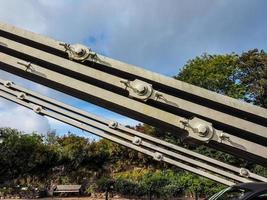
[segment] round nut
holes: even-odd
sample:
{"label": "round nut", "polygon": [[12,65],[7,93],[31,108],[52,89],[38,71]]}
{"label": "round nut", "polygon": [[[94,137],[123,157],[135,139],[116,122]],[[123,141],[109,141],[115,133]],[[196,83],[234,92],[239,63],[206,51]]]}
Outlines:
{"label": "round nut", "polygon": [[191,137],[204,142],[209,142],[213,136],[215,131],[214,130],[212,126],[212,124],[198,118],[194,117],[193,119],[188,120],[188,123],[185,123],[185,127],[187,128],[189,135],[189,137]]}
{"label": "round nut", "polygon": [[4,81],[4,86],[9,87],[11,87],[13,83],[10,81]]}
{"label": "round nut", "polygon": [[134,137],[133,142],[134,144],[139,145],[140,145],[142,141],[141,138],[137,137]]}
{"label": "round nut", "polygon": [[116,127],[117,129],[118,123],[119,122],[112,121],[111,121],[108,126],[111,128],[115,129]]}
{"label": "round nut", "polygon": [[26,94],[22,92],[20,92],[17,96],[17,98],[22,100],[26,98]]}
{"label": "round nut", "polygon": [[67,52],[68,54],[70,59],[72,60],[83,61],[89,57],[90,53],[90,48],[89,50],[86,46],[79,44],[73,44],[75,45],[70,45],[70,50],[69,48]]}
{"label": "round nut", "polygon": [[80,45],[76,45],[72,47],[74,48],[73,49],[75,53],[79,56],[83,56],[86,52],[84,49],[84,47],[83,49]]}
{"label": "round nut", "polygon": [[163,155],[160,153],[156,152],[154,156],[154,159],[158,161],[161,161],[163,159]]}
{"label": "round nut", "polygon": [[141,95],[145,95],[148,89],[146,85],[142,84],[136,84],[135,86],[135,90],[136,89],[138,94]]}
{"label": "round nut", "polygon": [[34,106],[33,108],[34,112],[39,113],[41,113],[42,109],[42,107],[40,106]]}
{"label": "round nut", "polygon": [[201,123],[197,125],[196,129],[198,130],[199,136],[204,137],[208,134],[209,130],[209,127]]}
{"label": "round nut", "polygon": [[241,168],[240,171],[240,175],[245,177],[249,177],[249,170],[244,168]]}

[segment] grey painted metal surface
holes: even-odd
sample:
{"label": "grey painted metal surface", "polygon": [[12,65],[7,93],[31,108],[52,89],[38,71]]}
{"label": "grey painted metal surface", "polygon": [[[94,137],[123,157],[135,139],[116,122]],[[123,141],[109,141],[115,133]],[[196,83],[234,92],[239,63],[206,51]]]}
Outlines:
{"label": "grey painted metal surface", "polygon": [[[122,90],[127,89],[130,93],[136,88],[125,87],[125,84],[122,84],[120,77],[103,72],[101,70],[97,70],[93,68],[90,68],[79,63],[75,63],[69,60],[38,50],[2,37],[0,37],[0,41],[1,41],[7,45],[8,49],[14,50],[14,51],[29,55],[37,59],[43,60],[45,62],[47,61],[57,66],[53,66],[54,70],[65,70],[69,71],[68,74],[70,76],[75,73],[79,74],[79,76],[84,76],[84,79],[93,79],[100,82],[103,82],[104,86],[109,91],[111,87],[115,87]],[[180,109],[190,111],[196,115],[204,117],[245,131],[267,138],[267,127],[250,122],[236,117],[192,102],[167,94],[163,92],[153,91],[158,94],[154,99],[160,102],[169,104],[168,101],[173,103],[169,105],[174,105]],[[137,95],[134,97],[138,98],[138,97],[142,98],[142,95]],[[47,67],[50,64],[46,64]],[[135,92],[132,93],[135,94]]]}
{"label": "grey painted metal surface", "polygon": [[[117,95],[117,94],[103,89],[64,75],[37,65],[35,64],[29,64],[29,63],[6,54],[0,53],[0,62],[12,67],[12,70],[16,69],[16,71],[11,71],[12,73],[20,75],[43,84],[44,83],[51,87],[55,83],[61,85],[55,88],[65,93],[64,87],[68,87],[71,93],[77,92],[89,94],[94,98],[103,100],[107,101],[103,104],[108,108],[113,104],[117,104],[125,112],[126,110],[128,115],[140,111],[139,116],[144,115],[151,118],[152,117],[158,121],[168,123],[175,126],[180,129],[188,131],[192,137],[198,137],[192,130],[192,125],[187,126],[186,123],[191,121],[184,118],[165,111],[163,111],[138,101]],[[266,147],[223,132],[219,130],[213,129],[214,133],[212,136],[211,140],[217,141],[226,145],[234,147],[242,151],[248,152],[258,157],[266,159],[267,155]],[[0,65],[0,68],[6,70],[7,66]],[[47,83],[42,81],[43,79],[51,81]],[[223,137],[222,136],[230,139],[220,139]]]}
{"label": "grey painted metal surface", "polygon": [[[267,110],[259,107],[239,101],[235,99],[212,92],[202,88],[188,84],[184,82],[175,80],[147,70],[110,58],[97,54],[99,59],[94,59],[93,61],[112,69],[127,73],[137,77],[141,77],[144,79],[159,83],[159,84],[183,91],[187,93],[191,93],[199,97],[213,101],[230,107],[234,109],[238,109],[248,113],[254,114],[262,117],[266,119],[267,117]],[[4,33],[8,33],[40,44],[44,44],[49,47],[56,50],[64,53],[66,49],[60,44],[64,44],[64,42],[59,41],[24,30],[5,23],[0,23],[0,28]]]}
{"label": "grey painted metal surface", "polygon": [[[254,156],[259,157],[266,157],[262,150],[266,146],[264,140],[255,139],[255,135],[266,139],[266,126],[249,121],[228,114],[178,97],[154,90],[151,85],[151,94],[150,96],[142,95],[135,87],[128,87],[134,82],[128,81],[125,85],[125,79],[121,80],[118,74],[108,73],[78,63],[67,60],[62,56],[57,56],[58,52],[54,52],[50,49],[41,48],[32,43],[32,41],[37,42],[41,45],[59,50],[64,53],[64,49],[70,56],[70,51],[74,55],[72,51],[75,51],[76,45],[71,49],[71,45],[65,45],[64,43],[53,40],[7,25],[1,24],[1,34],[5,36],[8,33],[14,36],[5,38],[0,36],[1,44],[10,51],[14,51],[7,53],[28,61],[36,62],[46,68],[52,69],[73,78],[76,78],[83,81],[84,87],[88,87],[89,83],[84,83],[89,81],[91,91],[98,94],[100,90],[102,95],[94,96],[94,101],[101,100],[105,100],[100,105],[145,122],[149,122],[152,124],[158,124],[161,126],[173,126],[187,131],[189,136],[198,140],[206,142],[215,141],[226,146],[237,148],[251,153],[252,148]],[[147,99],[143,100],[143,96],[147,98],[154,96],[154,100],[164,103],[169,106],[173,106],[183,110],[193,112],[192,120],[184,118],[163,108],[153,107],[145,104]],[[25,71],[39,75],[43,78],[48,75],[33,68],[34,64],[22,61],[16,63],[25,67]],[[89,56],[91,51],[87,50],[84,59],[93,59],[96,63],[100,59],[99,55]],[[120,93],[122,89],[126,89],[134,99],[128,99]],[[133,103],[138,105],[134,110],[139,113],[129,112],[129,108]],[[224,127],[220,127],[216,130],[216,122],[225,125],[226,131],[219,130]],[[112,102],[106,103],[108,97],[104,93],[113,95]],[[252,133],[248,140],[252,139],[252,143],[242,138],[247,139],[247,133]],[[266,110],[253,106],[255,109],[264,113]],[[194,115],[205,117],[205,120],[194,117]],[[78,46],[79,54],[83,46]],[[122,113],[123,108],[127,108],[127,112]],[[260,115],[261,119],[265,119],[265,115]],[[22,41],[21,38],[23,38],[30,41]],[[32,45],[37,48],[33,48],[26,45]],[[213,123],[206,121],[209,118]],[[14,37],[19,35],[20,39]],[[76,77],[71,76],[76,73]],[[35,80],[32,76],[30,80]],[[89,96],[93,92],[88,92]],[[261,144],[256,144],[259,140]],[[71,60],[76,58],[72,56]],[[240,151],[234,151],[236,154]],[[144,90],[146,88],[141,85]],[[230,134],[225,132],[230,131]],[[158,123],[158,121],[165,123]],[[142,101],[138,101],[140,98]]]}
{"label": "grey painted metal surface", "polygon": [[[21,98],[20,93],[16,93],[12,95],[12,92],[5,91],[2,86],[0,93],[0,96],[30,109],[34,110],[36,113],[53,118],[65,123],[69,124],[73,126],[102,137],[137,151],[152,157],[157,160],[165,162],[179,167],[180,168],[190,171],[197,174],[208,178],[226,185],[232,185],[235,183],[225,179],[208,173],[204,171],[190,166],[180,162],[172,159],[166,156],[164,156],[158,152],[152,151],[147,148],[143,148],[138,145],[133,144],[132,142],[128,142],[118,137],[115,137],[98,128],[94,127],[97,125],[89,126],[85,123],[81,123],[80,119],[76,118],[75,114],[67,113],[60,113],[63,112],[59,110],[55,111],[52,106],[47,105],[44,107],[40,106],[41,101],[37,102],[40,104],[34,104],[28,101],[27,96]],[[249,180],[244,182],[250,182]],[[113,128],[109,130],[114,130]]]}
{"label": "grey painted metal surface", "polygon": [[[23,52],[23,54],[28,55],[34,58],[27,58],[27,60],[34,60],[39,64],[41,64],[41,60],[49,63],[45,63],[45,67],[53,68],[69,76],[71,76],[76,73],[77,79],[92,80],[91,83],[99,82],[100,86],[108,90],[113,86],[114,90],[118,89],[118,93],[120,96],[119,89],[126,89],[130,92],[132,92],[133,88],[128,87],[121,83],[120,77],[106,73],[96,69],[85,66],[79,63],[75,63],[71,61],[65,59],[39,50],[13,41],[2,37],[0,37],[0,41],[5,44],[9,50],[13,50],[17,52]],[[233,131],[233,134],[239,134],[240,137],[246,138],[246,134],[253,133],[253,135],[259,136],[267,139],[267,127],[262,125],[245,120],[216,110],[208,107],[203,106],[199,104],[192,102],[167,94],[163,92],[153,91],[158,94],[156,100],[169,106],[174,105],[180,109],[189,112],[193,112],[193,115],[204,117],[205,119],[212,120],[215,126],[217,122],[226,126],[234,128],[239,130]],[[143,95],[137,95],[133,97],[139,96],[142,100]]]}
{"label": "grey painted metal surface", "polygon": [[[242,168],[238,168],[205,156],[173,144],[134,130],[126,127],[115,122],[95,115],[76,108],[62,103],[50,98],[24,88],[17,85],[9,81],[5,81],[0,79],[0,90],[11,93],[15,94],[20,99],[31,100],[31,102],[36,104],[41,99],[42,106],[44,106],[44,103],[49,103],[54,106],[54,109],[61,108],[65,110],[79,115],[84,118],[87,124],[89,120],[91,127],[94,123],[98,123],[98,127],[110,127],[122,132],[135,136],[133,143],[140,145],[143,140],[152,142],[159,146],[153,147],[156,149],[160,146],[170,149],[173,151],[177,151],[187,156],[195,159],[204,161],[212,165],[226,169],[232,172],[240,174],[240,171],[246,170]],[[255,173],[248,172],[248,177],[260,181],[266,181],[266,178],[258,177]],[[221,175],[225,174],[223,172]]]}
{"label": "grey painted metal surface", "polygon": [[[118,61],[97,54],[87,47],[80,45],[70,45],[5,24],[0,23],[0,69],[4,70],[79,98],[96,104],[122,114],[153,125],[157,125],[167,130],[178,133],[182,136],[188,136],[220,150],[233,153],[262,164],[267,165],[267,110],[185,83]],[[116,123],[91,115],[77,109],[45,97],[41,97],[23,89],[23,93],[17,93],[21,89],[11,86],[18,91],[8,91],[12,88],[1,86],[1,96],[34,110],[38,113],[46,115],[107,138],[113,141],[149,155],[160,161],[164,161],[228,185],[229,181],[221,178],[220,176],[226,177],[236,181],[243,182],[249,181],[248,177],[252,180],[259,180],[266,181],[266,179],[241,168],[234,167],[149,136],[128,129]],[[24,93],[31,94],[33,96],[25,98]],[[206,169],[213,174],[206,173]],[[220,175],[214,177],[213,173]],[[47,110],[42,108],[46,106]]]}
{"label": "grey painted metal surface", "polygon": [[[0,80],[0,96],[32,109],[39,114],[46,114],[46,112],[56,113],[76,121],[83,127],[89,126],[97,129],[103,131],[110,136],[122,139],[132,146],[132,144],[149,149],[155,152],[153,156],[156,159],[160,161],[166,161],[179,167],[174,159],[176,159],[188,163],[190,169],[190,166],[212,172],[213,174],[217,174],[223,177],[232,179],[238,182],[248,182],[255,180],[267,181],[267,178],[261,177],[249,172],[245,176],[241,174],[233,173],[236,172],[240,173],[237,168],[220,162],[206,157],[169,143],[160,140],[136,131],[125,127],[114,122],[94,115],[49,98],[16,85],[9,81]],[[210,162],[209,165],[189,157],[186,157],[176,152],[168,150],[171,146],[173,150],[178,149],[182,152],[186,153],[190,156],[194,156],[198,159],[202,157],[203,161]],[[208,178],[215,179],[213,176],[209,177],[205,175]],[[216,181],[221,181],[221,179],[216,179]],[[215,168],[212,164],[217,165]],[[110,125],[115,123],[115,126]],[[192,172],[199,172],[198,170]],[[228,183],[224,181],[223,184]],[[50,116],[54,116],[51,113]],[[60,120],[62,118],[56,118]],[[227,167],[229,171],[226,171]],[[27,103],[22,103],[22,101]],[[139,139],[139,142],[136,140]],[[247,177],[252,179],[245,178]]]}

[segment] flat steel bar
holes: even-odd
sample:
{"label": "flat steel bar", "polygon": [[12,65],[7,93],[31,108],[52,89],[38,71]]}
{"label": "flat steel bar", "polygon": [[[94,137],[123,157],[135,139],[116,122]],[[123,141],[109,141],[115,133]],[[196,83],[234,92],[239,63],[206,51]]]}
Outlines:
{"label": "flat steel bar", "polygon": [[[81,114],[70,111],[76,109],[76,108],[69,111],[65,109],[66,105],[60,102],[56,104],[59,104],[63,106],[56,106],[48,102],[43,101],[42,96],[37,94],[38,100],[29,93],[25,93],[23,100],[29,103],[41,106],[43,109],[47,109],[65,116],[84,124],[88,125],[106,132],[106,133],[114,135],[117,137],[120,137],[131,142],[133,141],[134,137],[122,132],[117,129],[113,129],[106,125],[102,124],[98,122],[80,115]],[[163,148],[159,146],[161,144],[156,144],[150,143],[154,141],[149,141],[143,140],[139,146],[143,146],[149,149],[160,152],[164,154],[188,163],[212,172],[228,178],[230,178],[236,181],[243,182],[252,182],[249,179],[232,174],[226,171],[201,162],[171,151]],[[0,90],[7,93],[14,95],[16,97],[24,91],[15,91],[8,87],[0,85]],[[142,138],[140,134],[136,135],[137,136]],[[267,182],[267,177],[265,181]]]}
{"label": "flat steel bar", "polygon": [[[111,136],[100,130],[80,123],[63,115],[56,113],[44,109],[40,111],[41,116],[42,115],[47,116],[73,126],[94,134],[112,141],[119,144],[127,147],[152,157],[154,157],[155,154],[156,153],[140,147],[132,144],[128,142],[115,137]],[[234,183],[228,180],[221,177],[219,177],[196,168],[190,166],[180,162],[176,161],[164,156],[162,160],[164,162],[174,165],[178,167],[194,173],[205,177],[220,183],[227,185],[234,185]],[[36,105],[34,104],[30,104],[2,91],[0,91],[0,96],[6,99],[14,102],[30,109],[34,110],[34,109]]]}
{"label": "flat steel bar", "polygon": [[[114,110],[125,115],[138,119],[132,112],[136,113],[141,116],[142,115],[150,116],[150,119],[156,119],[170,125],[178,128],[183,129],[183,125],[178,122],[182,119],[177,116],[155,108],[151,106],[133,100],[126,97],[123,97],[114,93],[92,85],[87,83],[64,75],[45,68],[39,66],[34,64],[30,64],[34,70],[34,71],[27,70],[25,66],[18,64],[26,61],[7,55],[0,52],[0,63],[3,63],[0,67],[3,70],[8,70],[7,64],[13,71],[14,68],[14,74],[25,77],[35,82],[40,83],[45,85],[44,82],[49,81],[48,87],[56,89],[67,94],[66,90],[71,90],[70,95],[75,96],[74,94],[86,93],[86,96],[81,95],[75,95],[87,101],[92,101],[97,104],[107,108],[113,110],[114,107],[109,105],[117,105],[121,110]],[[55,86],[54,87],[55,83],[61,86]],[[158,118],[159,115],[162,118]]]}
{"label": "flat steel bar", "polygon": [[[116,94],[106,91],[105,91],[103,96],[101,92],[103,92],[101,88],[98,88],[85,83],[57,73],[39,66],[31,64],[34,69],[34,73],[27,72],[27,74],[35,75],[34,81],[39,81],[39,78],[42,78],[41,74],[45,75],[45,78],[50,80],[59,82],[63,86],[67,86],[74,89],[84,91],[91,94],[94,93],[100,99],[106,99],[112,101],[113,103],[117,101],[120,106],[122,101],[121,97],[116,97]],[[229,142],[226,141],[226,144],[242,150],[242,151],[246,151],[255,155],[259,157],[267,158],[267,152],[265,147],[253,143],[233,136],[231,136],[231,141]],[[23,60],[19,60],[10,56],[0,53],[0,60],[11,66],[15,68],[20,69],[19,75],[21,76],[25,70],[24,66],[18,64],[18,62],[23,62]],[[163,120],[165,116],[169,118],[165,118],[166,122],[171,122],[167,119],[173,120],[178,119],[177,121],[179,122],[179,117],[175,115],[171,116],[167,115],[171,113],[165,113],[162,115],[158,115],[155,112],[156,108],[151,108],[150,107],[151,111],[144,109],[143,112],[146,112],[147,116],[153,116],[153,114],[156,114],[155,117],[161,116],[159,120]],[[137,102],[130,104],[132,109],[136,111]],[[184,126],[179,123],[175,122],[177,127],[182,128]],[[144,108],[143,104],[139,107]],[[164,112],[159,110],[158,112]],[[50,88],[52,86],[49,84]],[[128,101],[132,99],[127,99]],[[6,69],[2,67],[2,69]]]}
{"label": "flat steel bar", "polygon": [[[247,103],[242,102],[232,98],[209,91],[205,89],[180,81],[143,69],[135,66],[112,59],[98,54],[100,62],[98,63],[108,68],[116,70],[147,80],[179,90],[188,93],[198,96],[201,98],[209,100],[232,108],[241,110],[246,113],[250,113],[267,119],[267,110]],[[15,40],[20,38],[28,41],[23,43],[34,42],[38,47],[38,44],[44,46],[57,50],[59,52],[65,52],[65,48],[59,44],[62,42],[24,30],[4,23],[0,23],[0,30],[3,32],[2,35],[9,34]]]}
{"label": "flat steel bar", "polygon": [[[71,74],[77,73],[81,75],[98,81],[103,82],[108,85],[119,88],[123,90],[126,87],[120,83],[120,78],[106,73],[92,68],[87,67],[81,64],[67,60],[62,58],[39,50],[34,48],[30,47],[24,45],[2,37],[0,37],[0,41],[6,44],[8,48],[36,58],[55,65],[62,69],[67,70],[72,72]],[[195,114],[226,125],[232,127],[239,129],[238,134],[242,136],[242,131],[250,132],[253,135],[257,135],[267,139],[267,127],[242,119],[230,115],[195,103],[187,101],[183,99],[172,96],[161,92],[164,96],[169,101],[173,102],[178,105],[180,109],[191,112]],[[243,138],[247,138],[247,133],[243,133]],[[163,100],[159,99],[162,103],[166,103]],[[103,86],[104,90],[109,88],[106,88]],[[53,70],[56,70],[55,66]]]}
{"label": "flat steel bar", "polygon": [[[227,164],[195,152],[187,149],[165,141],[137,131],[130,128],[128,128],[118,123],[116,129],[124,132],[141,138],[152,142],[157,144],[158,145],[166,147],[185,154],[188,156],[193,157],[196,159],[199,159],[209,163],[212,165],[215,165],[237,173],[241,172],[240,171],[240,168]],[[88,119],[91,119],[107,126],[108,126],[115,121],[106,119],[102,117],[86,112],[82,110],[66,104],[60,102],[27,89],[15,84],[12,84],[8,87],[10,88],[23,93],[28,94],[35,98],[40,99],[43,101],[72,112],[76,114],[80,115]],[[253,173],[250,173],[250,177],[260,181],[263,181],[267,182],[266,178],[257,175]],[[7,81],[3,80],[0,79],[0,84],[4,85]]]}

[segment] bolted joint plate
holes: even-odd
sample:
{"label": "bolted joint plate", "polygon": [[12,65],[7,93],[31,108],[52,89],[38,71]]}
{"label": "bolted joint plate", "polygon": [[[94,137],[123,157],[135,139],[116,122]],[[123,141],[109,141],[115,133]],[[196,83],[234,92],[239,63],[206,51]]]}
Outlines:
{"label": "bolted joint plate", "polygon": [[85,46],[80,44],[76,44],[72,45],[64,43],[60,43],[60,45],[64,46],[65,49],[68,54],[70,60],[75,60],[83,62],[84,61],[88,58],[91,57],[91,58],[95,58],[97,57],[96,53],[92,52],[93,51],[89,48]]}
{"label": "bolted joint plate", "polygon": [[34,105],[33,107],[33,111],[38,114],[41,114],[43,110],[43,108],[42,107],[38,105]]}
{"label": "bolted joint plate", "polygon": [[246,177],[246,178],[250,177],[250,171],[248,169],[244,168],[240,168],[239,172],[241,176]]}
{"label": "bolted joint plate", "polygon": [[121,82],[122,83],[126,86],[126,88],[129,92],[129,96],[131,97],[145,101],[149,99],[152,95],[154,90],[153,91],[152,85],[147,83],[143,81],[137,80],[137,79],[133,81],[129,81],[129,80],[122,79]]}
{"label": "bolted joint plate", "polygon": [[158,91],[154,89],[152,85],[143,81],[136,79],[133,81],[128,80],[124,79],[121,79],[121,81],[119,81],[127,87],[125,89],[129,92],[129,96],[133,98],[141,100],[145,102],[149,99],[151,99],[157,101],[163,102],[167,104],[175,107],[179,107],[175,102],[169,101],[169,100],[165,98],[165,94],[163,94]]}
{"label": "bolted joint plate", "polygon": [[201,141],[206,142],[210,141],[213,137],[215,131],[213,127],[212,128],[212,124],[204,120],[200,119],[196,117],[192,118],[194,119],[188,120],[185,124],[185,128],[188,132],[189,133],[189,137],[191,137]]}
{"label": "bolted joint plate", "polygon": [[133,144],[140,145],[142,143],[142,139],[136,136],[135,136],[132,141]]}
{"label": "bolted joint plate", "polygon": [[14,83],[11,81],[4,81],[4,86],[7,87],[11,87]]}
{"label": "bolted joint plate", "polygon": [[17,94],[17,98],[21,100],[26,99],[26,94],[22,92],[21,92]]}
{"label": "bolted joint plate", "polygon": [[159,153],[160,152],[155,152],[154,156],[153,157],[154,159],[158,161],[162,161],[163,159],[163,154]]}

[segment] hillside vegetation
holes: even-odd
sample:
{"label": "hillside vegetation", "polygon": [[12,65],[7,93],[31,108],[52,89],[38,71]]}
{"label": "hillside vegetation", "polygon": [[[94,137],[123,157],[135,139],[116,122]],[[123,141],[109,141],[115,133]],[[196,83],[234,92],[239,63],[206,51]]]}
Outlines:
{"label": "hillside vegetation", "polygon": [[[73,134],[69,134],[59,137],[55,131],[43,136],[37,133],[27,134],[8,128],[1,128],[0,133],[4,139],[0,147],[0,195],[11,193],[15,185],[33,187],[48,188],[53,184],[83,184],[88,195],[105,191],[110,185],[114,186],[112,191],[123,196],[147,196],[151,194],[157,197],[167,198],[184,195],[194,195],[197,191],[202,197],[220,190],[223,186],[212,181],[184,171],[172,166],[154,161],[153,159],[103,139],[96,141],[91,141]],[[241,54],[213,55],[204,54],[189,61],[186,64],[175,78],[223,94],[267,108],[267,53],[255,49]],[[267,177],[267,170],[263,167],[203,146],[191,146],[180,141],[176,134],[164,132],[163,130],[143,124],[138,124],[134,129],[157,137],[231,164],[245,167]]]}

